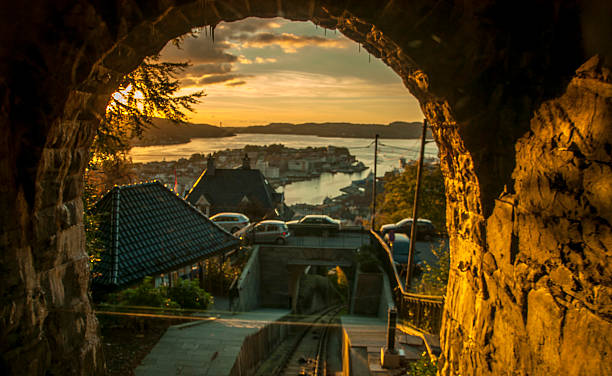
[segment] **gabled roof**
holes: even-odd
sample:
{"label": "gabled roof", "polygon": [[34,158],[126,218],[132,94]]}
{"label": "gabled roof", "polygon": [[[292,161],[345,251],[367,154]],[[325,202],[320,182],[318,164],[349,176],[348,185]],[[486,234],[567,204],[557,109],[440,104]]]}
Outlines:
{"label": "gabled roof", "polygon": [[148,275],[163,273],[191,264],[199,260],[238,246],[239,240],[209,220],[205,215],[158,182],[133,185],[115,187],[104,196],[96,205],[93,212],[100,216],[100,232],[105,248],[101,255],[101,260],[93,266],[93,284],[121,287],[129,285]]}
{"label": "gabled roof", "polygon": [[201,195],[205,195],[210,204],[218,208],[230,208],[238,206],[246,196],[250,202],[256,203],[264,208],[274,210],[282,200],[282,194],[276,193],[259,170],[239,168],[240,169],[215,169],[214,174],[209,173],[205,170],[187,195],[186,200],[192,204],[195,205]]}

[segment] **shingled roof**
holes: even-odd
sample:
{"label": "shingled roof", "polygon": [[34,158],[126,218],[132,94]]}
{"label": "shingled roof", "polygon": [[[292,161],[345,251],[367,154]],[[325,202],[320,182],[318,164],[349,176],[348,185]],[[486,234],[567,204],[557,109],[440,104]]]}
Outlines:
{"label": "shingled roof", "polygon": [[204,171],[194,186],[187,195],[186,200],[195,206],[202,194],[215,209],[215,212],[230,211],[235,211],[245,197],[251,202],[259,205],[263,208],[272,211],[276,209],[278,204],[282,202],[282,194],[274,191],[261,172],[256,169],[249,169],[240,168],[236,169],[215,169],[213,174],[209,173],[209,169]]}
{"label": "shingled roof", "polygon": [[133,185],[114,187],[95,205],[94,212],[100,215],[100,231],[105,250],[101,255],[101,260],[95,264],[93,271],[93,284],[110,287],[124,287],[136,282],[146,276],[168,272],[238,246],[239,240],[209,220],[205,215],[158,182]]}

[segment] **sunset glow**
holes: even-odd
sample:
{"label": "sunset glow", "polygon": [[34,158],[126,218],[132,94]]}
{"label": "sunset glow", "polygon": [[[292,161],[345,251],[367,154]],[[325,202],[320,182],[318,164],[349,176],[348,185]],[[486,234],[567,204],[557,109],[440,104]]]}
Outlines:
{"label": "sunset glow", "polygon": [[403,85],[399,76],[381,61],[368,55],[366,51],[340,33],[319,28],[309,22],[293,22],[282,19],[264,19],[251,18],[236,22],[219,24],[214,31],[214,43],[208,29],[196,31],[196,37],[185,37],[180,49],[170,43],[161,51],[161,61],[189,61],[192,65],[180,77],[183,88],[180,94],[203,90],[208,94],[190,116],[192,122],[229,126],[243,126],[276,122],[326,122],[389,123],[395,121],[420,121],[422,116],[416,100]]}

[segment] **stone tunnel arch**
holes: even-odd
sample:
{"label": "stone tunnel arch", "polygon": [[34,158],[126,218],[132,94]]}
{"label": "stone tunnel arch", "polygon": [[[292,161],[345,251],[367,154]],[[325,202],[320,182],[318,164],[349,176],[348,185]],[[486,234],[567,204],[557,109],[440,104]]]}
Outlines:
{"label": "stone tunnel arch", "polygon": [[444,374],[505,373],[534,374],[559,372],[604,374],[610,371],[605,355],[610,353],[610,333],[612,220],[610,216],[612,96],[610,30],[611,7],[587,1],[528,4],[497,1],[405,1],[263,0],[131,1],[111,3],[85,0],[67,4],[37,0],[24,4],[3,4],[0,100],[2,208],[2,296],[0,369],[28,374],[94,374],[103,372],[101,346],[87,293],[87,259],[84,254],[80,195],[88,148],[101,115],[121,76],[135,68],[145,56],[158,52],[167,41],[196,27],[253,16],[309,20],[327,28],[336,28],[392,67],[419,101],[439,146],[446,183],[452,263],[442,335]]}

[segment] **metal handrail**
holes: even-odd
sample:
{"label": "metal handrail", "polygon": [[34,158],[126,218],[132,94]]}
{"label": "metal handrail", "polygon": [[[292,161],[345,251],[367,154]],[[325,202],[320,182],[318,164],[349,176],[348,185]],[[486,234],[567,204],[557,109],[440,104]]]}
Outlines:
{"label": "metal handrail", "polygon": [[370,230],[371,235],[378,247],[374,247],[379,251],[378,257],[382,262],[382,266],[389,277],[394,293],[394,297],[395,303],[398,309],[398,317],[403,323],[425,332],[434,333],[439,333],[441,325],[442,314],[444,305],[444,296],[418,294],[405,291],[404,284],[398,273],[392,258],[392,252],[389,247],[377,232]]}

